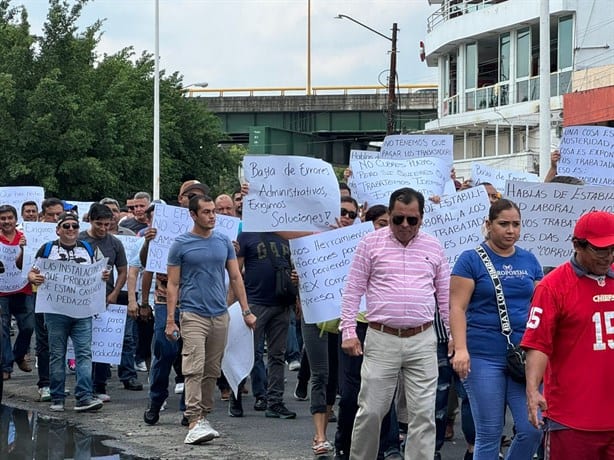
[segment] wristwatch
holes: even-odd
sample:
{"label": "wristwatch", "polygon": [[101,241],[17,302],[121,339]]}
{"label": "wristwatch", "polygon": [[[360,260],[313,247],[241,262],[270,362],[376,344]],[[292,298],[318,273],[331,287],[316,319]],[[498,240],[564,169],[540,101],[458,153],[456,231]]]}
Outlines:
{"label": "wristwatch", "polygon": [[242,312],[243,317],[245,317],[253,313],[251,311],[250,309],[247,309],[243,311]]}

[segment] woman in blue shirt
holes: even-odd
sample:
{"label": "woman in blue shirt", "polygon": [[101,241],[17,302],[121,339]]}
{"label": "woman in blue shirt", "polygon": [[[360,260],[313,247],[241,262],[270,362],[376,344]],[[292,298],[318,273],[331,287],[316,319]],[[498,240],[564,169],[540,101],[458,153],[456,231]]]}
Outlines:
{"label": "woman in blue shirt", "polygon": [[[502,334],[500,318],[493,281],[477,250],[469,250],[462,253],[452,270],[450,297],[450,314],[451,330],[454,346],[453,367],[464,382],[469,398],[476,429],[474,460],[498,460],[499,445],[504,425],[505,407],[510,407],[517,433],[505,457],[509,460],[530,460],[537,449],[541,438],[541,432],[530,425],[526,413],[525,385],[512,380],[506,371],[506,355],[508,344],[506,337]],[[486,224],[487,238],[481,245],[489,256],[501,281],[512,332],[510,338],[513,344],[518,344],[524,332],[534,287],[543,276],[542,268],[533,254],[514,245],[520,237],[521,219],[519,208],[510,200],[502,199],[492,204]]]}

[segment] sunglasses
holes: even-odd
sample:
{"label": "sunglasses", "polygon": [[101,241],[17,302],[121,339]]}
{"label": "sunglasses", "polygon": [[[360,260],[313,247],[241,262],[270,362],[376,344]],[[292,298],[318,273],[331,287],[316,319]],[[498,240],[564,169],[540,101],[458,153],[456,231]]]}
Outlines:
{"label": "sunglasses", "polygon": [[66,224],[62,224],[61,227],[66,230],[71,229],[78,229],[80,228],[79,224],[72,224],[64,223]]}
{"label": "sunglasses", "polygon": [[340,213],[341,217],[343,217],[347,216],[351,219],[356,219],[357,215],[357,213],[353,211],[348,211],[347,209],[343,208],[342,207]]}
{"label": "sunglasses", "polygon": [[130,210],[134,210],[135,208],[135,206],[128,206],[126,207]]}
{"label": "sunglasses", "polygon": [[391,220],[394,225],[402,225],[402,224],[406,219],[408,224],[408,225],[413,226],[417,225],[419,221],[419,218],[414,216],[410,216],[396,215],[397,216],[392,216]]}

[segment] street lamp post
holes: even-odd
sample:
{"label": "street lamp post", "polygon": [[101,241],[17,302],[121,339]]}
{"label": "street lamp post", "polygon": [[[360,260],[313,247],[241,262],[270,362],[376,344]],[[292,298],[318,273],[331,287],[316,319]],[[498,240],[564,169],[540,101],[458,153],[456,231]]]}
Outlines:
{"label": "street lamp post", "polygon": [[208,82],[198,82],[196,83],[192,83],[188,85],[186,85],[181,88],[181,92],[185,94],[187,94],[191,96],[192,91],[193,93],[193,88],[204,88],[208,87]]}
{"label": "street lamp post", "polygon": [[387,135],[394,134],[395,128],[394,114],[396,109],[396,65],[397,43],[397,34],[398,30],[397,23],[393,23],[392,30],[392,36],[390,37],[374,29],[351,17],[340,13],[336,18],[341,19],[347,19],[386,39],[391,42],[390,68],[388,82],[388,96],[387,119]]}

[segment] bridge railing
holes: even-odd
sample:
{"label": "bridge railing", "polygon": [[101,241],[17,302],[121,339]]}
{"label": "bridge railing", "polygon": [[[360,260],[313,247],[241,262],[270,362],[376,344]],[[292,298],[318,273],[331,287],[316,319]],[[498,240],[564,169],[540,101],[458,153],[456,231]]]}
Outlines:
{"label": "bridge railing", "polygon": [[[213,97],[236,96],[269,96],[306,95],[307,91],[307,87],[266,87],[244,88],[207,88],[194,87],[182,89],[186,97],[200,97],[204,96]],[[343,86],[316,86],[312,87],[312,95],[335,94],[341,94],[345,95],[354,94],[384,94],[388,92],[388,88],[380,85],[347,85]],[[403,94],[420,93],[429,93],[437,90],[438,84],[401,84],[397,86],[397,93]]]}

